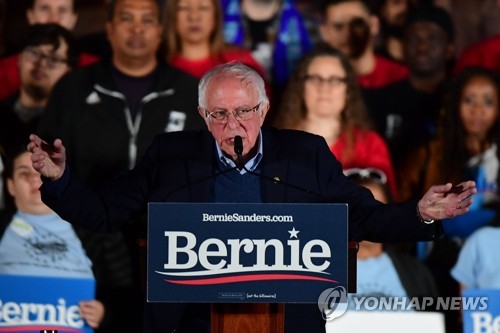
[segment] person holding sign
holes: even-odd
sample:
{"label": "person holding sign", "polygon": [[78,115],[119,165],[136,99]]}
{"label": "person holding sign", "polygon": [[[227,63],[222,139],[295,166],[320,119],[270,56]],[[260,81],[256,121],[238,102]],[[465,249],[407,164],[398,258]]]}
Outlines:
{"label": "person holding sign", "polygon": [[[0,275],[32,276],[37,278],[46,277],[52,277],[60,279],[85,279],[94,280],[92,269],[92,263],[86,254],[78,235],[70,224],[62,219],[42,202],[38,188],[41,183],[40,174],[33,169],[30,157],[31,153],[25,150],[19,150],[7,158],[4,173],[5,182],[9,193],[12,197],[17,211],[12,215],[8,224],[0,223]],[[80,301],[79,306],[80,315],[91,328],[98,328],[102,322],[105,315],[105,307],[101,301],[94,299]],[[54,294],[65,296],[73,292],[59,288]],[[35,324],[42,324],[38,320]]]}
{"label": "person holding sign", "polygon": [[[441,235],[439,220],[467,213],[477,190],[474,181],[466,181],[454,186],[450,183],[432,186],[420,200],[403,203],[384,204],[374,199],[370,192],[344,176],[341,165],[334,156],[323,138],[306,132],[262,127],[269,108],[264,81],[253,69],[238,63],[228,63],[213,68],[204,75],[199,84],[199,113],[206,123],[207,129],[193,132],[187,131],[158,135],[143,157],[131,171],[122,174],[100,188],[92,189],[77,179],[66,164],[66,149],[60,138],[49,144],[34,134],[30,135],[29,149],[32,153],[32,166],[42,175],[43,183],[41,189],[43,201],[65,219],[74,224],[96,231],[108,232],[146,212],[148,202],[189,202],[336,203],[347,203],[349,207],[349,237],[354,241],[368,240],[377,242],[431,240]],[[292,304],[285,308],[285,327],[287,332],[324,332],[324,322],[316,306]],[[181,332],[185,304],[171,304],[168,330]]]}

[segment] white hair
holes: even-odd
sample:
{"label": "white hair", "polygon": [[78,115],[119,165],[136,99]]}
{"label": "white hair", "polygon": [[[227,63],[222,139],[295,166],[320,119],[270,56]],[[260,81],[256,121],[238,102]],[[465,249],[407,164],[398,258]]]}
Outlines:
{"label": "white hair", "polygon": [[223,79],[230,79],[235,78],[248,85],[254,88],[258,94],[259,103],[270,103],[266,93],[265,83],[262,77],[253,69],[239,62],[230,62],[216,66],[208,71],[201,79],[198,86],[198,103],[201,108],[206,108],[206,92],[209,86],[215,81]]}

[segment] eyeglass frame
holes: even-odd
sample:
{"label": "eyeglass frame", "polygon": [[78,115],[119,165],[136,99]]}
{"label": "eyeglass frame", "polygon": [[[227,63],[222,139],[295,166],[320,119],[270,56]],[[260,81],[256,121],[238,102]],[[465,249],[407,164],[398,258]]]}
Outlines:
{"label": "eyeglass frame", "polygon": [[354,180],[352,176],[357,176],[361,180],[372,180],[377,182],[381,184],[387,184],[387,176],[385,172],[380,169],[376,168],[368,167],[370,168],[351,168],[343,170],[344,175],[349,179]]}
{"label": "eyeglass frame", "polygon": [[[207,108],[203,107],[201,108],[203,108],[205,112],[205,116],[210,119],[214,119],[214,120],[219,122],[219,124],[227,124],[228,120],[230,114],[233,114],[233,117],[239,122],[243,121],[247,121],[253,119],[254,117],[255,112],[256,112],[260,111],[260,107],[261,107],[263,102],[259,102],[257,105],[251,108],[244,108],[236,109],[232,111],[229,111],[224,109],[220,109],[215,111],[209,112]],[[239,112],[244,112],[244,114],[252,114],[251,118],[247,119],[243,119],[238,115],[236,114]],[[217,112],[223,113],[226,115],[221,119],[217,119],[213,114]]]}
{"label": "eyeglass frame", "polygon": [[22,53],[27,56],[29,61],[34,62],[46,60],[46,64],[49,69],[54,69],[61,66],[61,65],[65,64],[69,66],[69,62],[68,58],[64,59],[54,55],[48,55],[39,49],[33,46],[23,49]]}
{"label": "eyeglass frame", "polygon": [[336,87],[343,83],[347,83],[347,77],[343,77],[337,76],[334,75],[327,78],[324,78],[319,75],[315,74],[308,74],[303,77],[303,81],[309,82],[313,85],[315,86],[319,86],[323,84],[326,84],[331,87]]}

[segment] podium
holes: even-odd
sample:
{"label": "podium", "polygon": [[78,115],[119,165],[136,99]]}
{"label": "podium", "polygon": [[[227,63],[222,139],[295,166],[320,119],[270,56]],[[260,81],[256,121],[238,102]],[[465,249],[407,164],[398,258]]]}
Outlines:
{"label": "podium", "polygon": [[220,303],[215,303],[211,305],[211,333],[229,333],[235,332],[244,333],[248,332],[271,333],[280,333],[284,332],[284,303],[240,303],[236,304]]}
{"label": "podium", "polygon": [[[194,302],[211,303],[211,329],[213,333],[240,332],[284,333],[285,303],[304,303],[318,306],[320,294],[332,287],[347,287],[348,255],[347,228],[347,204],[293,204],[149,203],[147,255],[147,302]],[[356,263],[355,249],[351,248],[350,262]]]}

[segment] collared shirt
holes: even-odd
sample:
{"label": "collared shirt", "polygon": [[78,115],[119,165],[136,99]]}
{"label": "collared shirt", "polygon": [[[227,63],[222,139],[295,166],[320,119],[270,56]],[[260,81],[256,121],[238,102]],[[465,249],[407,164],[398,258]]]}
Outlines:
{"label": "collared shirt", "polygon": [[[258,145],[258,150],[257,154],[246,163],[244,168],[241,168],[239,171],[241,175],[245,174],[246,172],[245,168],[249,170],[254,172],[255,170],[262,159],[263,155],[263,149],[262,132],[260,129],[257,143]],[[217,152],[219,159],[225,167],[232,168],[236,167],[235,162],[231,159],[225,156],[221,149],[217,141],[215,142],[216,146]]]}

